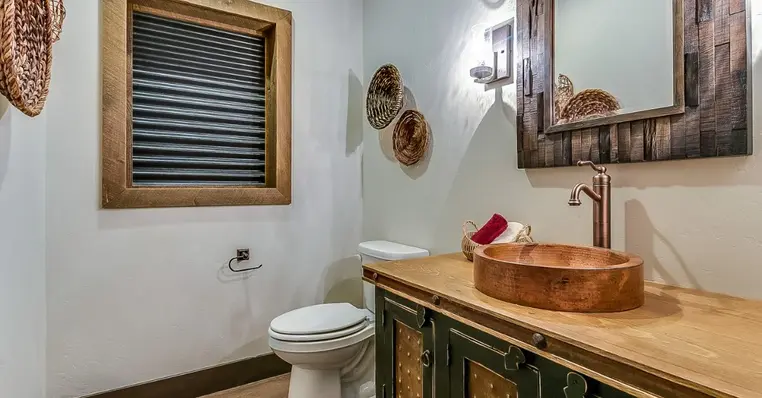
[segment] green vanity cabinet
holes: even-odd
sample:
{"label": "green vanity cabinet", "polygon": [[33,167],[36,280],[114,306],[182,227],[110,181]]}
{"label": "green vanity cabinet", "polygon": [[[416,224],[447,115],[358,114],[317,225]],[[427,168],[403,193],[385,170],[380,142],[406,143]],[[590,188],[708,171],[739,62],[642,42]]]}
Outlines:
{"label": "green vanity cabinet", "polygon": [[566,368],[549,360],[482,331],[469,326],[377,287],[376,294],[377,398],[507,398],[623,398],[632,396]]}

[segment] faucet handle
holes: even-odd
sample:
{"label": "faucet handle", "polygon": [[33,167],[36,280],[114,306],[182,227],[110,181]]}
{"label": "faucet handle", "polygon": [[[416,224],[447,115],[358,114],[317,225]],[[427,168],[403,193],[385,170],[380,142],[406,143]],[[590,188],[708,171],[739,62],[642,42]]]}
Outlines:
{"label": "faucet handle", "polygon": [[606,167],[597,165],[591,161],[586,161],[580,160],[577,162],[577,166],[583,166],[590,165],[592,169],[596,171],[600,174],[606,174],[607,169]]}

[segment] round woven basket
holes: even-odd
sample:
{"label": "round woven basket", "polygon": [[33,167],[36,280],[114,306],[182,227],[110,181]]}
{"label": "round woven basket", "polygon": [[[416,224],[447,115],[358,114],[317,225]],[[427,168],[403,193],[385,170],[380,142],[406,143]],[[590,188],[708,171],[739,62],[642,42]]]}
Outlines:
{"label": "round woven basket", "polygon": [[574,95],[564,106],[559,117],[569,122],[580,120],[593,116],[605,116],[613,114],[622,107],[613,95],[602,89],[586,89]]}
{"label": "round woven basket", "polygon": [[428,125],[424,117],[420,112],[413,110],[406,110],[397,123],[393,135],[393,148],[396,159],[407,167],[415,164],[425,157],[429,144],[429,134]]}
{"label": "round woven basket", "polygon": [[2,38],[0,42],[0,93],[7,97],[14,106],[29,116],[36,116],[41,112],[48,95],[52,64],[52,47],[55,36],[53,28],[55,17],[55,12],[52,0],[3,0],[0,18]]}
{"label": "round woven basket", "polygon": [[369,85],[366,101],[366,110],[368,120],[372,127],[378,130],[386,128],[394,119],[399,113],[403,106],[404,92],[404,87],[399,70],[394,65],[388,64],[380,67],[375,73]]}

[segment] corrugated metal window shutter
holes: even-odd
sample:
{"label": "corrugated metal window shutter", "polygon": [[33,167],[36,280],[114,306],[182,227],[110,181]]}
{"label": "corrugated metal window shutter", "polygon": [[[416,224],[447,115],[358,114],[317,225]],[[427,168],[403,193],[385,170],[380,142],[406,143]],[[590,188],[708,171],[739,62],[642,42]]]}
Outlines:
{"label": "corrugated metal window shutter", "polygon": [[264,39],[195,24],[134,12],[133,17],[132,114],[132,186],[263,186],[265,182],[265,123],[264,70],[265,58]]}

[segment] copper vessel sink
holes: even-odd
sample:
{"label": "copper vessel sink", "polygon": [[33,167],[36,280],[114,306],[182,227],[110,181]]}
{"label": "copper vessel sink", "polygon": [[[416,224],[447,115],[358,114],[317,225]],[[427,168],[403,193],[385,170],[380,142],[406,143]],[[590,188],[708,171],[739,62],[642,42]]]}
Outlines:
{"label": "copper vessel sink", "polygon": [[474,280],[476,289],[489,296],[507,302],[538,308],[561,311],[580,312],[615,312],[633,309],[642,305],[644,301],[643,261],[640,257],[629,254],[596,247],[550,244],[527,243],[523,244],[502,244],[479,247],[474,252]]}

